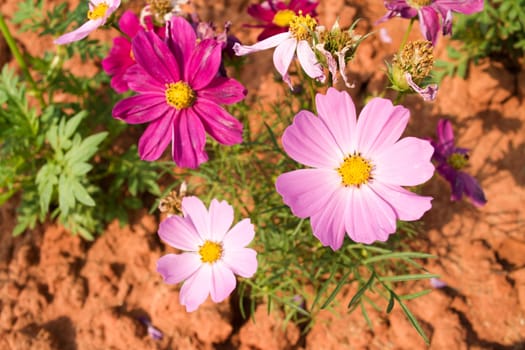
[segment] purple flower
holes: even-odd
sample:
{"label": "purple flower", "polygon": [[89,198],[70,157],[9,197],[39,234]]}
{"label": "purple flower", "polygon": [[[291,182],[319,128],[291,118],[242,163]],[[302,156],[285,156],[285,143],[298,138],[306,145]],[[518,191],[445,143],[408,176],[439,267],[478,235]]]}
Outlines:
{"label": "purple flower", "polygon": [[[135,64],[135,61],[131,49],[131,43],[129,39],[123,36],[114,38],[113,42],[113,46],[109,54],[102,62],[102,66],[104,70],[108,75],[112,76],[111,85],[114,90],[119,93],[123,93],[129,89],[128,84],[124,76],[128,68]],[[125,35],[132,39],[141,31],[145,30],[145,28],[141,26],[138,16],[131,11],[128,10],[124,12],[119,21],[119,27]],[[146,26],[146,30],[152,30],[154,29],[150,16]],[[164,28],[157,28],[157,33],[162,36]]]}
{"label": "purple flower", "polygon": [[140,322],[146,326],[148,334],[152,339],[157,340],[161,340],[163,337],[163,333],[157,328],[156,328],[146,316],[143,316],[138,318]]}
{"label": "purple flower", "polygon": [[388,10],[387,14],[378,21],[382,22],[398,15],[404,18],[412,18],[418,15],[421,30],[424,36],[435,45],[441,28],[443,35],[450,34],[452,25],[452,12],[457,12],[465,14],[472,14],[483,10],[483,0],[385,0],[385,6]]}
{"label": "purple flower", "polygon": [[267,0],[259,4],[250,5],[247,10],[248,14],[256,19],[266,23],[252,26],[250,27],[263,28],[265,29],[260,33],[257,40],[261,41],[274,35],[288,31],[288,27],[293,16],[301,14],[316,17],[316,13],[315,9],[319,3],[311,0],[290,0],[288,4],[284,1],[280,0]]}
{"label": "purple flower", "polygon": [[176,164],[182,167],[196,168],[209,158],[204,149],[206,141],[206,132],[221,144],[230,145],[242,143],[242,124],[222,108],[218,104],[233,104],[243,99],[246,93],[245,89],[240,83],[233,79],[221,77],[217,75],[221,62],[221,44],[212,39],[202,40],[197,43],[195,31],[185,19],[175,16],[167,24],[166,39],[162,40],[158,35],[151,31],[140,31],[132,41],[132,49],[137,64],[129,68],[124,76],[131,90],[140,94],[125,99],[117,103],[113,109],[113,116],[131,124],[149,123],[139,142],[139,153],[142,159],[150,161],[158,159],[172,142],[172,157]]}
{"label": "purple flower", "polygon": [[88,21],[74,31],[65,34],[54,40],[54,44],[66,44],[81,40],[90,34],[90,33],[106,23],[107,19],[115,12],[120,5],[121,0],[89,0],[89,10],[87,14]]}
{"label": "purple flower", "polygon": [[454,144],[454,137],[451,122],[445,119],[440,119],[438,123],[437,130],[438,142],[431,141],[435,150],[432,158],[437,164],[437,171],[450,183],[452,192],[451,197],[452,201],[460,200],[464,194],[471,199],[472,203],[477,206],[483,206],[487,201],[483,192],[479,184],[474,177],[460,170],[468,164],[468,150],[463,148],[457,148]]}

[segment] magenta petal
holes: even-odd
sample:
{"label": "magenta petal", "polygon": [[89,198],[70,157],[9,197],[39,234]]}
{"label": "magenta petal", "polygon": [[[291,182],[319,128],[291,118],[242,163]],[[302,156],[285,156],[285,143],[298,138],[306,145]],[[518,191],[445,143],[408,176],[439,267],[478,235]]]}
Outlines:
{"label": "magenta petal", "polygon": [[426,211],[428,211],[431,207],[432,197],[421,196],[406,190],[400,186],[385,184],[379,182],[370,183],[370,188],[379,196],[383,198],[394,210],[398,219],[405,221],[412,221],[420,219]]}
{"label": "magenta petal", "polygon": [[223,243],[225,251],[228,251],[241,249],[248,245],[253,239],[255,235],[254,226],[251,222],[250,219],[246,218],[237,223],[228,233],[224,236]]}
{"label": "magenta petal", "polygon": [[221,63],[221,53],[222,49],[220,44],[216,40],[208,39],[199,43],[193,52],[190,58],[186,63],[184,74],[184,80],[187,81],[193,90],[200,90],[209,84],[217,74]]}
{"label": "magenta petal", "polygon": [[158,234],[162,241],[163,241],[175,248],[186,251],[198,251],[200,245],[202,245],[205,239],[201,238],[198,229],[192,224],[191,220],[175,215],[174,215],[167,218],[159,224]]}
{"label": "magenta petal", "polygon": [[257,269],[258,265],[257,258],[256,259],[257,254],[255,250],[248,248],[241,248],[243,249],[231,250],[226,250],[222,259],[225,264],[237,275],[246,278],[251,278],[255,273]]}
{"label": "magenta petal", "polygon": [[192,168],[196,168],[202,163],[207,161],[208,157],[204,149],[205,148],[206,138],[205,130],[199,118],[191,108],[187,108],[180,111],[178,116],[175,121],[173,132],[172,156],[175,163],[181,167]]}
{"label": "magenta petal", "polygon": [[356,126],[356,113],[355,106],[350,96],[345,92],[340,92],[334,88],[329,88],[326,95],[316,94],[316,105],[319,116],[327,126],[333,135],[340,149],[347,153],[351,153],[356,150],[355,144],[356,142],[355,134]]}
{"label": "magenta petal", "polygon": [[431,41],[435,47],[437,40],[440,30],[440,25],[438,13],[433,8],[429,7],[423,7],[418,10],[420,23],[420,28],[423,34],[427,40]]}
{"label": "magenta petal", "polygon": [[450,10],[461,13],[466,14],[471,14],[482,11],[484,7],[484,0],[434,0],[432,6],[437,8]]}
{"label": "magenta petal", "polygon": [[213,102],[203,99],[198,99],[193,108],[195,112],[199,117],[206,131],[216,140],[220,143],[226,145],[232,145],[242,143],[242,135],[243,127],[242,123],[237,120],[222,108]]}
{"label": "magenta petal", "polygon": [[284,203],[290,207],[294,215],[302,218],[306,218],[315,214],[323,208],[341,185],[341,178],[335,169],[301,169],[282,174],[276,179],[276,187],[277,191],[283,198]]}
{"label": "magenta petal", "polygon": [[152,31],[140,31],[132,41],[132,49],[136,61],[151,76],[160,83],[165,84],[176,82],[180,80],[179,65],[170,51],[168,47],[160,37]]}
{"label": "magenta petal", "polygon": [[173,16],[171,20],[167,24],[166,31],[168,35],[167,41],[168,45],[178,61],[181,62],[187,62],[190,58],[192,52],[196,44],[196,35],[194,30],[188,22],[183,17]]}
{"label": "magenta petal", "polygon": [[212,270],[210,265],[206,263],[201,265],[201,266],[193,275],[189,277],[183,285],[180,291],[179,298],[181,304],[186,306],[187,312],[193,312],[205,301],[209,294],[212,286]]}
{"label": "magenta petal", "polygon": [[125,79],[130,89],[136,92],[147,94],[158,93],[160,98],[161,96],[165,104],[166,102],[165,92],[166,88],[164,84],[160,82],[155,79],[150,75],[138,64],[134,64],[133,66],[129,67],[124,75],[124,79]]}
{"label": "magenta petal", "polygon": [[234,275],[232,271],[221,262],[218,262],[212,265],[212,281],[210,295],[211,293],[211,298],[215,303],[221,302],[227,298],[235,288],[236,284],[236,280]]}
{"label": "magenta petal", "polygon": [[141,159],[149,161],[157,160],[162,154],[171,141],[171,134],[173,127],[173,119],[176,118],[176,112],[172,111],[150,123],[141,137],[139,141],[138,149]]}
{"label": "magenta petal", "polygon": [[394,106],[390,100],[381,98],[374,98],[363,108],[358,119],[357,126],[357,145],[358,151],[362,152],[365,156],[371,157],[382,150],[391,146],[397,141],[404,131],[410,117],[409,110],[401,106]]}
{"label": "magenta petal", "polygon": [[204,89],[197,91],[197,96],[209,100],[218,104],[231,104],[236,103],[242,100],[246,95],[246,90],[244,86],[234,79],[222,77],[215,77]]}
{"label": "magenta petal", "polygon": [[431,158],[434,150],[429,141],[411,137],[407,137],[402,139],[386,150],[377,155],[373,160],[375,165],[374,178],[380,182],[403,186],[414,186],[425,182],[432,177],[435,169],[431,162]]}
{"label": "magenta petal", "polygon": [[133,38],[139,31],[143,29],[140,24],[139,18],[134,12],[130,10],[126,10],[122,15],[119,20],[119,27],[128,37]]}
{"label": "magenta petal", "polygon": [[122,100],[116,103],[112,111],[113,117],[120,119],[129,124],[140,124],[152,121],[159,118],[163,118],[174,109],[167,105],[163,96],[153,95],[149,94],[147,95],[136,95]]}
{"label": "magenta petal", "polygon": [[100,26],[104,24],[105,19],[101,18],[96,20],[90,20],[85,23],[81,26],[71,32],[65,34],[54,40],[54,43],[59,45],[66,44],[77,41],[81,40],[89,35],[89,34]]}
{"label": "magenta petal", "polygon": [[342,186],[333,193],[331,197],[321,209],[311,217],[311,224],[314,236],[318,238],[323,245],[331,247],[334,251],[340,249],[343,243],[345,235],[345,218],[349,215],[347,212],[347,206],[350,196],[350,191]]}
{"label": "magenta petal", "polygon": [[168,254],[161,257],[157,262],[157,270],[162,276],[166,284],[176,284],[181,282],[196,272],[197,270],[202,264],[201,260],[199,255],[194,253],[184,253],[179,255],[173,254]]}
{"label": "magenta petal", "polygon": [[331,131],[324,122],[309,111],[303,110],[296,115],[292,124],[286,128],[282,138],[282,144],[287,154],[296,161],[308,166],[314,167],[335,168],[339,167],[345,156],[344,150],[339,147]]}
{"label": "magenta petal", "polygon": [[439,119],[437,127],[437,133],[440,150],[439,150],[446,158],[454,152],[454,137],[452,125],[450,121],[446,119]]}

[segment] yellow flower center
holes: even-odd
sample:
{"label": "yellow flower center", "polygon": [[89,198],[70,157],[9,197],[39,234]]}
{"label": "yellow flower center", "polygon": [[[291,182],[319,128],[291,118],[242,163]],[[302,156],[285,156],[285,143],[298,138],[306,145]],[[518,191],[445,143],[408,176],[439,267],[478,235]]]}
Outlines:
{"label": "yellow flower center", "polygon": [[447,163],[452,167],[457,170],[458,170],[462,169],[468,165],[468,162],[469,158],[467,154],[454,153],[447,159]]}
{"label": "yellow flower center", "polygon": [[342,164],[337,170],[342,179],[343,186],[354,186],[358,187],[366,183],[372,179],[372,164],[366,159],[360,156],[360,153],[345,157]]}
{"label": "yellow flower center", "polygon": [[222,244],[206,240],[203,245],[199,247],[199,253],[201,257],[201,261],[205,263],[214,263],[222,257],[223,249]]}
{"label": "yellow flower center", "polygon": [[166,102],[171,106],[179,110],[190,107],[192,106],[195,100],[195,94],[188,84],[184,82],[180,81],[175,83],[166,84],[166,88],[165,93]]}
{"label": "yellow flower center", "polygon": [[278,26],[283,27],[288,27],[290,23],[295,15],[295,12],[291,10],[287,9],[285,10],[281,10],[276,13],[273,18],[272,23]]}
{"label": "yellow flower center", "polygon": [[104,2],[102,2],[95,6],[92,10],[88,11],[87,16],[88,20],[95,20],[104,17],[109,7],[109,5]]}
{"label": "yellow flower center", "polygon": [[410,6],[418,9],[421,7],[430,5],[435,0],[407,0],[407,2]]}
{"label": "yellow flower center", "polygon": [[295,39],[300,40],[307,40],[311,38],[311,33],[316,29],[317,23],[315,19],[314,19],[308,14],[305,16],[302,15],[302,12],[300,12],[299,15],[294,15],[291,19],[289,25],[289,31]]}

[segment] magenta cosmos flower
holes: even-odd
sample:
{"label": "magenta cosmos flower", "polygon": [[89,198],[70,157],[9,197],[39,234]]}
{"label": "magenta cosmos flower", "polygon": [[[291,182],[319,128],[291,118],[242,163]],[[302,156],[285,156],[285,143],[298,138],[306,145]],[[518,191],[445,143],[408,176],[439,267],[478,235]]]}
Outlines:
{"label": "magenta cosmos flower", "polygon": [[[135,64],[135,60],[132,53],[130,39],[134,38],[139,31],[148,30],[153,30],[154,28],[151,17],[146,17],[146,29],[142,26],[137,15],[128,9],[123,14],[119,20],[119,28],[127,37],[121,36],[113,39],[113,46],[108,56],[102,62],[102,66],[105,72],[112,77],[111,81],[111,85],[114,90],[119,93],[123,93],[129,89],[127,82],[124,78],[125,73],[129,67]],[[164,28],[157,28],[156,33],[163,36]]]}
{"label": "magenta cosmos flower", "polygon": [[308,111],[300,111],[295,117],[292,125],[285,130],[282,141],[285,150],[291,158],[309,167],[280,175],[276,182],[277,190],[295,215],[301,218],[310,217],[313,233],[324,245],[336,250],[341,247],[346,232],[353,241],[369,244],[375,241],[387,241],[389,234],[396,232],[396,220],[418,220],[431,206],[432,197],[423,197],[406,190],[401,186],[413,186],[423,183],[433,176],[434,168],[430,160],[434,150],[428,141],[412,137],[400,138],[409,120],[409,111],[401,106],[393,106],[389,99],[373,98],[363,109],[357,121],[354,103],[346,92],[340,92],[333,88],[329,88],[326,95],[316,94],[318,117]]}
{"label": "magenta cosmos flower", "polygon": [[437,142],[432,141],[435,150],[433,155],[433,159],[437,164],[437,172],[441,175],[448,181],[452,189],[451,198],[452,201],[462,200],[463,194],[469,198],[473,204],[479,207],[484,205],[487,201],[483,191],[476,179],[470,175],[460,170],[468,166],[468,150],[463,148],[459,148],[455,146],[454,136],[452,126],[450,121],[445,119],[439,119],[437,129]]}
{"label": "magenta cosmos flower", "polygon": [[379,21],[383,21],[398,15],[404,18],[412,18],[418,16],[421,30],[426,39],[430,41],[435,45],[441,28],[444,35],[450,34],[452,26],[452,12],[457,12],[465,14],[470,14],[482,11],[484,5],[482,0],[385,0],[385,6],[388,10],[387,14]]}
{"label": "magenta cosmos flower", "polygon": [[89,10],[87,14],[88,21],[74,31],[65,34],[54,40],[54,44],[66,44],[81,40],[87,36],[93,31],[99,27],[105,24],[107,20],[116,10],[120,5],[121,0],[89,0]]}
{"label": "magenta cosmos flower", "polygon": [[249,219],[243,219],[230,229],[234,218],[233,208],[225,201],[212,200],[208,211],[202,202],[196,197],[183,197],[182,202],[183,216],[170,216],[160,224],[158,233],[161,239],[172,246],[185,252],[181,254],[167,254],[159,259],[157,265],[157,271],[163,276],[165,283],[174,284],[185,281],[180,291],[180,304],[185,305],[188,312],[196,310],[206,299],[209,294],[214,302],[220,302],[227,298],[236,287],[236,279],[234,274],[247,278],[252,277],[257,269],[256,251],[245,247],[253,240],[255,232]]}
{"label": "magenta cosmos flower", "polygon": [[296,52],[301,66],[307,75],[312,78],[324,82],[325,76],[322,68],[314,52],[311,47],[312,34],[318,23],[309,15],[293,15],[287,32],[277,34],[255,44],[250,46],[244,46],[236,43],[233,48],[236,54],[240,56],[271,48],[276,47],[273,57],[273,61],[276,69],[281,75],[284,81],[292,88],[292,84],[289,76],[287,72]]}
{"label": "magenta cosmos flower", "polygon": [[255,25],[248,25],[251,27],[264,28],[263,32],[260,33],[257,39],[259,41],[263,40],[274,35],[288,31],[289,26],[293,16],[301,14],[316,17],[317,15],[315,10],[319,2],[307,0],[290,0],[289,3],[282,1],[267,0],[259,4],[250,5],[247,10],[248,14],[256,19],[266,23]]}
{"label": "magenta cosmos flower", "polygon": [[185,19],[175,16],[167,24],[166,37],[164,41],[152,31],[139,32],[132,42],[132,50],[137,64],[129,68],[124,76],[130,88],[140,94],[118,102],[113,109],[113,116],[131,124],[150,123],[139,141],[139,153],[142,159],[152,161],[160,157],[170,142],[172,143],[172,157],[176,164],[182,167],[195,168],[209,159],[204,149],[206,141],[206,132],[221,144],[230,145],[242,143],[242,124],[222,108],[218,104],[231,104],[242,100],[246,93],[244,87],[235,80],[217,75],[221,62],[221,44],[212,39],[202,40],[197,43],[195,31]]}

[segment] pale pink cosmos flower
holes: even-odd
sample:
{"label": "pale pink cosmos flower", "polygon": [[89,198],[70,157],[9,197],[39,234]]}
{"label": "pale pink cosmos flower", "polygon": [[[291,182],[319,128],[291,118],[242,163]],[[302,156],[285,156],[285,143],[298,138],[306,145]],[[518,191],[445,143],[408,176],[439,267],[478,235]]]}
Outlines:
{"label": "pale pink cosmos flower", "polygon": [[293,88],[290,78],[287,72],[296,52],[300,64],[307,75],[313,79],[325,82],[325,74],[311,46],[312,35],[317,25],[317,21],[309,15],[304,16],[300,14],[298,15],[293,15],[289,23],[289,31],[277,34],[250,46],[246,46],[236,43],[233,48],[236,54],[240,56],[271,48],[276,47],[273,57],[273,61],[276,69],[281,75],[284,81],[292,88]]}
{"label": "pale pink cosmos flower", "polygon": [[386,241],[390,235],[396,231],[396,220],[412,221],[420,219],[425,212],[430,209],[432,198],[417,195],[401,187],[419,185],[433,176],[434,168],[430,160],[434,150],[429,141],[411,137],[400,138],[409,120],[409,110],[401,106],[393,106],[390,100],[375,97],[365,106],[357,120],[354,103],[348,94],[329,87],[326,95],[316,94],[318,117],[308,111],[302,110],[295,116],[293,124],[286,129],[282,138],[284,149],[290,157],[310,168],[296,170],[280,175],[276,182],[277,190],[295,215],[301,218],[310,218],[313,233],[324,245],[336,250],[341,247],[346,233],[353,241],[369,244],[375,241]]}
{"label": "pale pink cosmos flower", "polygon": [[84,39],[86,37],[93,31],[105,24],[107,20],[117,9],[120,6],[121,0],[89,0],[89,10],[87,14],[88,21],[74,31],[65,34],[54,40],[54,44],[66,44]]}
{"label": "pale pink cosmos flower", "polygon": [[181,254],[166,254],[157,261],[157,271],[162,275],[165,282],[169,284],[176,284],[185,280],[179,295],[180,303],[185,306],[188,312],[195,311],[210,295],[212,300],[217,303],[226,299],[236,287],[236,275],[247,278],[252,277],[257,269],[256,251],[246,247],[253,239],[255,234],[254,228],[249,219],[243,219],[231,228],[234,217],[233,207],[226,202],[213,199],[208,210],[199,198],[192,196],[182,198],[182,206],[183,216],[171,216],[164,220],[160,225],[158,233],[161,239],[172,247],[185,251]]}

